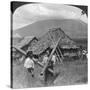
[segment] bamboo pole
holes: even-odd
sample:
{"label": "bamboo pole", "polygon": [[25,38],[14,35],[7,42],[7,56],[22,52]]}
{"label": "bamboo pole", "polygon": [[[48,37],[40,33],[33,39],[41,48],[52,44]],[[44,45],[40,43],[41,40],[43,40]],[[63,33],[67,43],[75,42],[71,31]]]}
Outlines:
{"label": "bamboo pole", "polygon": [[[60,51],[60,53],[63,59],[63,56],[61,52],[61,51],[60,49],[59,52],[57,50],[58,46],[57,44],[56,52],[58,56],[59,61],[61,61],[61,64],[63,62],[61,58],[60,57],[59,53]],[[49,34],[48,32],[50,39],[52,40],[54,47],[55,45],[54,41],[51,36],[50,32],[49,30]],[[59,42],[58,41],[58,43],[59,43]]]}
{"label": "bamboo pole", "polygon": [[48,59],[48,60],[41,73],[44,73],[48,65],[50,60],[51,60],[52,56],[55,51],[58,44],[61,39],[62,38],[59,38],[54,48],[51,53],[51,54]]}
{"label": "bamboo pole", "polygon": [[58,61],[60,62],[60,57],[56,48],[56,53],[58,57]]}
{"label": "bamboo pole", "polygon": [[59,47],[57,47],[61,55],[62,59],[64,59],[63,55]]}
{"label": "bamboo pole", "polygon": [[[58,53],[59,58],[59,62],[63,63],[62,58],[61,59],[59,54]],[[57,50],[57,49],[55,50],[59,53]],[[61,53],[60,52],[60,54],[61,54]]]}

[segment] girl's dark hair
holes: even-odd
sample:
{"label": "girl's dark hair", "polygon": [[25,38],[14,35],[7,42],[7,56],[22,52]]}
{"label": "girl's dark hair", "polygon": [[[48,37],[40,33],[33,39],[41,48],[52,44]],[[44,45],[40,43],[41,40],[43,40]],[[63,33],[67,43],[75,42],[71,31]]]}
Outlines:
{"label": "girl's dark hair", "polygon": [[33,52],[32,51],[28,51],[26,55],[26,59],[28,57],[32,58],[33,54]]}

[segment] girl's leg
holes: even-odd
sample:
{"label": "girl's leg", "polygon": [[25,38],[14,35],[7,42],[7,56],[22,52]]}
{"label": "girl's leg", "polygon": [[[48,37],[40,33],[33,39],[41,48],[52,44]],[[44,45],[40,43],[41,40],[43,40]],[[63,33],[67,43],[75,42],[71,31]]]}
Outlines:
{"label": "girl's leg", "polygon": [[44,73],[44,78],[45,84],[47,84],[48,74],[48,72],[47,67]]}
{"label": "girl's leg", "polygon": [[34,77],[34,69],[32,67],[31,70],[32,77]]}
{"label": "girl's leg", "polygon": [[31,68],[29,68],[27,69],[30,74],[31,72]]}

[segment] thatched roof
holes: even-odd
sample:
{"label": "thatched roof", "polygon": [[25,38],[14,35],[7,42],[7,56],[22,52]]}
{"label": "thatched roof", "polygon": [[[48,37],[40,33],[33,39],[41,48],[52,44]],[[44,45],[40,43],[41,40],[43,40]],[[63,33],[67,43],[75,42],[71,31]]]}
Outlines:
{"label": "thatched roof", "polygon": [[68,44],[63,44],[59,46],[63,49],[77,49],[80,48],[76,45],[70,44],[72,45]]}
{"label": "thatched roof", "polygon": [[16,45],[18,48],[21,48],[26,45],[30,43],[35,37],[33,36],[27,36],[29,37],[25,37],[22,41],[21,39],[21,42]]}
{"label": "thatched roof", "polygon": [[62,28],[52,28],[54,29],[50,29],[46,34],[42,36],[38,42],[37,41],[36,46],[35,44],[32,48],[33,53],[36,54],[40,54],[44,51],[49,47],[53,48],[54,46],[52,41],[53,39],[54,43],[56,43],[60,37],[61,38],[62,38],[60,42],[59,41],[59,45],[64,44],[68,44],[69,48],[71,44],[72,45],[75,45],[75,42],[71,39],[70,38],[70,37],[65,34],[63,30],[60,29]]}

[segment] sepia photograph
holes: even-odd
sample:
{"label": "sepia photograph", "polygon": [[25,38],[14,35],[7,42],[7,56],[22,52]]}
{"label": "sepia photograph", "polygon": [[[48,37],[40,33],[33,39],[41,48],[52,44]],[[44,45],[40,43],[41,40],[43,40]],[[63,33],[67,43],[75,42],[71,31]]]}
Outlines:
{"label": "sepia photograph", "polygon": [[24,88],[43,87],[60,86],[75,85],[79,85],[88,84],[88,6],[82,5],[62,4],[41,3],[39,2],[25,2],[13,1],[10,3],[11,21],[11,88],[20,89]]}

